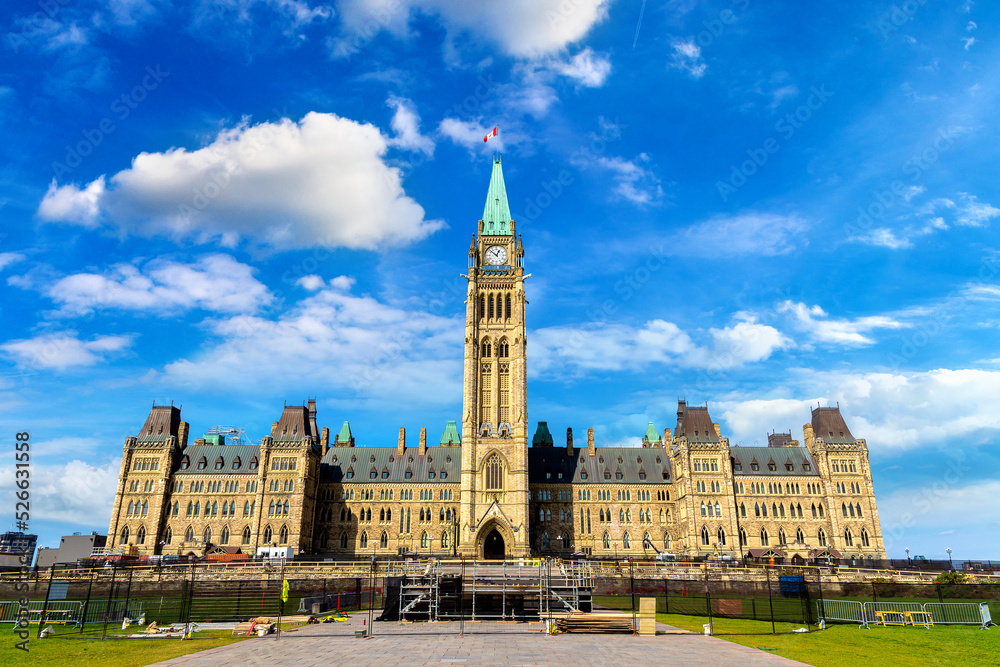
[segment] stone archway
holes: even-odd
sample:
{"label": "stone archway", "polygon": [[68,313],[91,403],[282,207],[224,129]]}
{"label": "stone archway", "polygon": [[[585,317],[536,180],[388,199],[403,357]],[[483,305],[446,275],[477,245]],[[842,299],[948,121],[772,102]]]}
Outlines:
{"label": "stone archway", "polygon": [[503,560],[505,557],[505,544],[503,538],[498,531],[494,528],[484,538],[482,547],[483,553],[483,558],[489,560]]}

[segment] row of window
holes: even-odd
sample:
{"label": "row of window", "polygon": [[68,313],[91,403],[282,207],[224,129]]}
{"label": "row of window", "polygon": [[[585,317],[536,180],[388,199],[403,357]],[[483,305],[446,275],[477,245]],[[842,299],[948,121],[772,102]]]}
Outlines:
{"label": "row of window", "polygon": [[[389,479],[390,475],[389,469],[384,467],[380,472],[373,466],[369,472],[369,478],[373,480],[378,479]],[[427,471],[427,479],[439,479],[444,480],[448,478],[448,473],[446,469],[442,468],[439,472],[432,469]],[[345,473],[345,479],[355,479],[355,472],[351,466]],[[412,469],[408,468],[404,471],[404,478],[408,480],[413,478],[413,473]]]}
{"label": "row of window", "polygon": [[833,472],[857,472],[855,461],[841,460],[834,460],[832,463]]}
{"label": "row of window", "polygon": [[282,480],[270,480],[268,491],[273,492],[294,492],[295,486],[295,480],[291,479],[286,479]]}
{"label": "row of window", "polygon": [[148,493],[153,491],[155,480],[133,480],[129,486],[129,492],[135,493],[136,492],[140,492],[140,485],[141,487],[141,492]]}
{"label": "row of window", "polygon": [[296,470],[296,459],[292,457],[277,457],[273,459],[271,469],[274,470],[288,471]]}
{"label": "row of window", "polygon": [[717,481],[712,481],[708,484],[704,481],[697,481],[696,486],[697,492],[702,493],[709,493],[708,489],[710,488],[712,493],[721,493],[722,489],[722,483]]}
{"label": "row of window", "polygon": [[[214,480],[212,481],[192,481],[187,483],[187,493],[240,493],[241,485],[240,481],[236,480]],[[255,493],[256,491],[258,482],[255,480],[246,482],[243,488],[243,493]],[[183,493],[185,488],[185,481],[175,481],[171,487],[172,493]]]}
{"label": "row of window", "polygon": [[714,459],[694,459],[694,471],[710,471],[715,472],[719,470],[718,460]]}
{"label": "row of window", "polygon": [[858,482],[843,483],[845,482],[837,482],[836,485],[837,492],[843,494],[861,494],[862,492],[861,484]]}
{"label": "row of window", "polygon": [[[237,501],[222,501],[221,508],[221,516],[237,516]],[[219,514],[220,508],[218,501],[206,501],[204,508],[204,516],[215,516]],[[186,510],[186,516],[201,516],[202,508],[200,501],[189,501]],[[249,517],[255,515],[255,501],[244,501],[243,516]],[[176,501],[168,509],[168,514],[177,517],[180,513],[180,503]],[[276,512],[274,508],[277,504],[272,500],[271,507],[271,514],[280,513],[288,514],[288,501],[284,503],[284,512]]]}
{"label": "row of window", "polygon": [[[207,469],[208,464],[206,456],[201,456],[196,465],[197,470],[203,470]],[[239,470],[242,466],[241,457],[237,456],[232,459],[231,470]],[[214,470],[222,470],[225,466],[225,459],[220,455],[216,460],[214,466]],[[184,456],[181,461],[180,470],[187,470],[190,466],[190,461],[188,457]],[[258,460],[256,456],[251,459],[248,466],[248,470],[252,471],[257,469],[258,465]]]}
{"label": "row of window", "polygon": [[[781,494],[789,495],[800,494],[800,485],[796,482],[787,482],[783,485],[779,482],[753,482],[747,483],[745,487],[743,482],[738,482],[738,490],[740,494],[748,493],[758,495],[768,494],[772,495]],[[806,483],[807,494],[823,494],[822,485],[818,483]]]}
{"label": "row of window", "polygon": [[512,311],[512,298],[509,292],[505,295],[501,293],[497,294],[480,295],[478,313],[478,319],[510,319]]}
{"label": "row of window", "polygon": [[135,471],[157,471],[159,462],[158,459],[145,457],[143,458],[138,458],[134,460],[132,470]]}
{"label": "row of window", "polygon": [[[797,517],[801,518],[804,517],[803,509],[801,504],[789,503],[787,516],[793,518]],[[786,518],[785,506],[782,504],[772,503],[770,514],[771,518]],[[755,503],[754,508],[754,516],[765,518],[769,516],[767,503]],[[822,518],[826,515],[822,504],[811,504],[811,512],[813,518]],[[747,513],[746,504],[740,503],[740,517],[746,517]]]}
{"label": "row of window", "polygon": [[[760,465],[756,460],[752,460],[750,466],[751,471],[760,471]],[[734,460],[733,469],[735,471],[742,471],[742,464],[739,460]],[[777,471],[777,465],[774,461],[770,461],[767,466],[767,469],[772,472]],[[785,470],[792,473],[795,469],[794,465],[790,462],[786,462],[785,466]],[[803,462],[802,467],[804,471],[811,471],[811,464],[808,462]]]}
{"label": "row of window", "polygon": [[[229,544],[231,537],[229,526],[223,526],[217,543],[224,546]],[[281,526],[277,536],[277,543],[282,544],[288,544],[289,532],[287,526]],[[147,536],[145,526],[141,526],[136,530],[135,544],[141,545],[145,543]],[[120,530],[119,539],[119,544],[128,544],[131,536],[130,528],[125,526]],[[200,537],[204,544],[213,543],[214,534],[210,526],[205,528]],[[266,544],[272,542],[275,536],[271,527],[267,525],[262,534],[262,542]],[[241,543],[248,546],[251,542],[251,535],[250,526],[245,526],[241,535]],[[193,528],[189,526],[185,532],[184,541],[192,543],[195,539],[195,534]],[[172,527],[168,526],[164,534],[164,542],[169,545],[173,540]]]}

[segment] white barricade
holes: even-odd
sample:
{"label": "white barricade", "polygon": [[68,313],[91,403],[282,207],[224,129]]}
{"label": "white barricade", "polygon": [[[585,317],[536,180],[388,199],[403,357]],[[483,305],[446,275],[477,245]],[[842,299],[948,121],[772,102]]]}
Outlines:
{"label": "white barricade", "polygon": [[825,599],[816,601],[818,610],[818,617],[827,621],[835,621],[857,623],[861,627],[867,627],[867,623],[863,612],[863,603],[855,601]]}
{"label": "white barricade", "polygon": [[931,618],[935,624],[951,624],[974,625],[986,629],[993,624],[988,603],[983,602],[978,604],[974,603],[928,603],[924,605],[926,611],[931,614]]}
{"label": "white barricade", "polygon": [[903,624],[922,625],[928,628],[933,624],[948,625],[954,624],[978,626],[984,630],[995,624],[992,620],[988,602],[974,603],[926,603],[922,604],[914,602],[861,602],[842,600],[823,599],[817,601],[818,617],[826,621],[859,623],[859,627],[870,628],[871,624]]}

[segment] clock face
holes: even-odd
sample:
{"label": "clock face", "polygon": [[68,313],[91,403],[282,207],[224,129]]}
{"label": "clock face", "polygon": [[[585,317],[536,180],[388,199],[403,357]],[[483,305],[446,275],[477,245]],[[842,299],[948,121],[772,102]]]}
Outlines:
{"label": "clock face", "polygon": [[485,257],[487,263],[491,265],[499,265],[504,264],[507,260],[507,252],[505,248],[501,246],[492,246],[486,250]]}

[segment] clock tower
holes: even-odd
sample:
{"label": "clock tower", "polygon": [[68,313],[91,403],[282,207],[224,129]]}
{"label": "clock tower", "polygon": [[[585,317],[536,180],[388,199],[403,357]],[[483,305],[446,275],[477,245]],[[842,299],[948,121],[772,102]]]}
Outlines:
{"label": "clock tower", "polygon": [[526,341],[523,248],[510,214],[499,153],[493,159],[492,172],[483,215],[469,246],[464,357],[464,384],[462,438],[462,490],[460,551],[486,558],[528,555],[528,427],[526,405]]}

